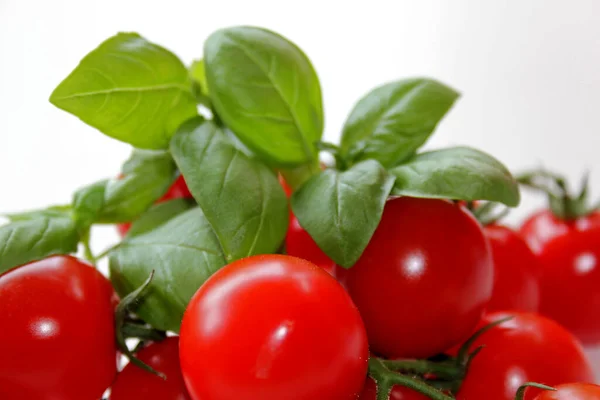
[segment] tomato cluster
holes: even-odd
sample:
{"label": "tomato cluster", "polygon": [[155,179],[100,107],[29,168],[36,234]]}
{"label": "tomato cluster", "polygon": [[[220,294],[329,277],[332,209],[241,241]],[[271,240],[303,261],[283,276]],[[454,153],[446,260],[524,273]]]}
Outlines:
{"label": "tomato cluster", "polygon": [[[0,399],[97,400],[107,396],[112,400],[448,400],[599,399],[598,388],[582,346],[600,343],[600,268],[600,213],[586,206],[587,189],[572,197],[561,177],[543,171],[515,178],[496,158],[475,149],[460,146],[421,153],[420,149],[458,97],[458,91],[426,77],[405,79],[378,86],[359,101],[346,119],[339,145],[321,142],[323,127],[321,90],[314,67],[299,47],[271,31],[250,26],[217,30],[204,44],[204,58],[186,69],[173,53],[133,33],[117,34],[92,51],[50,97],[52,102],[110,136],[136,147],[117,179],[99,181],[76,191],[70,205],[9,215],[10,222],[0,228]],[[495,206],[516,207],[520,201],[519,183],[542,190],[550,196],[550,208],[532,216],[517,231],[500,223]],[[116,224],[122,240],[97,256],[89,242],[96,224]],[[322,150],[331,153],[334,163],[318,167]],[[94,268],[108,256],[109,278]],[[86,261],[75,257],[80,246]]]}

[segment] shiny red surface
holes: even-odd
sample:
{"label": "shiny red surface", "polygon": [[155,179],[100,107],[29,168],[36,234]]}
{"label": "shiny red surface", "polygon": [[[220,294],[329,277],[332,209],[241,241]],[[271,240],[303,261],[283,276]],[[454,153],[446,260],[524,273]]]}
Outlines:
{"label": "shiny red surface", "polygon": [[227,400],[242,397],[246,400],[347,400],[356,399],[362,389],[367,370],[368,348],[365,329],[359,314],[348,295],[337,281],[323,270],[308,262],[294,257],[279,255],[252,256],[235,262],[216,272],[194,295],[185,313],[180,334],[180,356],[183,375],[193,400]]}
{"label": "shiny red surface", "polygon": [[136,354],[139,359],[159,372],[163,373],[167,379],[165,380],[130,363],[118,374],[117,378],[112,386],[110,400],[190,400],[181,373],[179,359],[179,337],[169,337],[161,342],[153,343],[144,348]]}
{"label": "shiny red surface", "polygon": [[[514,318],[484,333],[472,346],[471,351],[481,345],[485,346],[473,360],[470,368],[457,396],[458,400],[484,399],[489,400],[514,400],[517,389],[526,382],[536,382],[552,386],[572,382],[585,381],[593,381],[594,376],[580,344],[574,336],[554,321],[533,313],[507,312],[497,312],[486,316],[480,326],[486,325],[510,315]],[[531,388],[527,390],[525,399],[533,399],[541,390]]]}
{"label": "shiny red surface", "polygon": [[481,227],[471,214],[462,207],[445,200],[421,199],[403,197],[387,201],[380,224],[361,258],[345,275],[344,280],[350,294],[361,313],[368,333],[371,350],[389,358],[425,358],[444,351],[465,339],[479,321],[492,293],[493,277],[493,266],[488,244]]}
{"label": "shiny red surface", "polygon": [[537,396],[535,400],[600,400],[600,386],[588,383],[574,383],[570,384],[560,385],[556,387],[557,391],[544,391]]}
{"label": "shiny red surface", "polygon": [[115,295],[110,282],[92,267],[70,256],[55,256],[14,269],[0,277],[0,314],[2,318],[0,333],[0,399],[5,400],[23,400],[27,399],[44,400],[97,400],[111,383],[116,373],[116,353],[114,327],[114,315]]}
{"label": "shiny red surface", "polygon": [[539,310],[540,296],[539,281],[540,267],[538,259],[518,233],[507,227],[499,225],[488,225],[483,229],[490,243],[494,265],[494,286],[492,298],[487,308],[488,311],[505,310],[517,310],[535,312]]}
{"label": "shiny red surface", "polygon": [[523,236],[537,255],[541,265],[540,291],[541,295],[540,312],[557,321],[576,335],[586,345],[600,344],[600,271],[600,213],[596,212],[586,217],[571,221],[559,220],[549,211],[543,211],[534,215],[525,222],[520,231]]}
{"label": "shiny red surface", "polygon": [[292,256],[301,258],[309,261],[324,269],[333,276],[335,276],[336,265],[318,246],[306,230],[303,229],[296,218],[292,213],[285,242],[286,244],[286,253]]}
{"label": "shiny red surface", "polygon": [[[394,386],[389,396],[389,400],[428,400],[429,398],[419,393],[407,388],[399,386]],[[366,382],[362,392],[358,400],[376,400],[376,392],[377,388],[373,380],[368,378]]]}

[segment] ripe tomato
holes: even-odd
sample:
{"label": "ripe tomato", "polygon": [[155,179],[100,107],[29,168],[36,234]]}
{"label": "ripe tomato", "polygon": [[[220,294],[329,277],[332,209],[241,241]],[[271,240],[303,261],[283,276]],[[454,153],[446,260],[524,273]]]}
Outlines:
{"label": "ripe tomato", "polygon": [[[419,393],[405,387],[399,386],[394,386],[389,396],[389,400],[428,400],[429,398]],[[369,377],[366,382],[362,392],[358,400],[376,400],[376,391],[377,389],[374,381]]]}
{"label": "ripe tomato", "polygon": [[[457,396],[457,400],[485,399],[490,400],[514,400],[516,392],[520,386],[527,382],[537,382],[552,386],[570,382],[585,381],[593,381],[594,376],[580,344],[574,336],[554,321],[534,313],[512,312],[498,312],[487,315],[482,322],[482,326],[511,315],[513,319],[493,328],[486,332],[474,343],[472,350],[481,345],[485,346],[473,359],[470,368]],[[524,399],[533,399],[540,389],[528,388]]]}
{"label": "ripe tomato", "polygon": [[487,241],[478,222],[465,208],[444,200],[402,197],[390,200],[386,204],[381,221],[372,239],[358,262],[346,272],[345,283],[351,296],[361,313],[368,333],[371,350],[389,358],[425,358],[444,351],[465,339],[479,321],[485,307],[491,296],[493,283],[493,266]]}
{"label": "ripe tomato", "polygon": [[494,265],[494,286],[492,298],[487,308],[488,311],[505,310],[517,310],[534,312],[538,311],[540,298],[539,291],[539,278],[540,268],[536,257],[523,239],[514,231],[507,227],[493,224],[485,227],[484,231],[489,241],[492,253]]}
{"label": "ripe tomato", "polygon": [[116,297],[110,282],[92,267],[70,256],[56,256],[25,265],[10,271],[0,277],[0,313],[3,327],[0,332],[0,399],[5,400],[35,399],[40,400],[97,400],[111,383],[116,373],[116,352],[114,326],[114,309]]}
{"label": "ripe tomato", "polygon": [[286,251],[288,255],[301,258],[309,261],[324,269],[333,276],[335,276],[336,265],[318,246],[309,234],[300,225],[296,217],[292,213],[289,226],[285,241],[286,245]]}
{"label": "ripe tomato", "polygon": [[587,383],[573,383],[556,386],[557,391],[544,391],[537,396],[534,400],[600,400],[600,386]]}
{"label": "ripe tomato", "polygon": [[292,190],[286,182],[282,175],[280,174],[279,173],[278,177],[280,184],[284,190],[285,193],[288,198],[290,197],[293,191]]}
{"label": "ripe tomato", "polygon": [[110,400],[189,400],[189,395],[185,386],[181,373],[179,359],[179,337],[170,337],[160,342],[152,343],[137,353],[137,357],[145,363],[166,376],[165,380],[130,363],[118,374],[111,390]]}
{"label": "ripe tomato", "polygon": [[247,400],[313,400],[317,399],[340,400],[356,399],[362,388],[367,371],[368,347],[365,329],[359,313],[346,292],[331,276],[310,262],[295,257],[280,255],[262,255],[239,260],[217,271],[194,295],[185,312],[180,333],[180,353],[182,372],[192,400],[227,400],[241,397]]}
{"label": "ripe tomato", "polygon": [[522,234],[539,258],[541,265],[540,289],[541,295],[540,312],[555,320],[575,334],[584,344],[591,345],[600,343],[600,276],[600,212],[594,212],[588,216],[571,221],[560,220],[549,211],[544,211],[534,215],[525,222],[521,229]]}
{"label": "ripe tomato", "polygon": [[[157,204],[171,200],[179,198],[193,198],[193,197],[182,175],[180,175],[169,189],[156,203]],[[117,230],[120,236],[123,237],[125,236],[131,227],[131,223],[124,223],[120,224],[117,224]]]}

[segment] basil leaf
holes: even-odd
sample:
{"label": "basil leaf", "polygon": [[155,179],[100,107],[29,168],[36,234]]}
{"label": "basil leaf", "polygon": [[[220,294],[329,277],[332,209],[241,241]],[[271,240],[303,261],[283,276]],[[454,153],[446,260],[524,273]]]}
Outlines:
{"label": "basil leaf", "polygon": [[52,104],[74,115],[109,136],[140,148],[155,149],[166,148],[172,135],[180,124],[187,119],[197,114],[196,104],[191,91],[187,69],[176,56],[167,50],[148,41],[135,33],[120,33],[107,40],[83,58],[80,63],[66,79],[61,82],[51,95],[50,100]]}
{"label": "basil leaf", "polygon": [[371,238],[380,221],[385,203],[394,183],[394,179],[376,160],[366,160],[343,172],[332,169],[328,169],[306,182],[298,191],[294,192],[291,199],[293,211],[300,224],[311,236],[322,250],[339,265],[349,269],[358,260]]}
{"label": "basil leaf", "polygon": [[179,198],[158,204],[152,207],[141,216],[131,227],[127,233],[126,237],[129,238],[143,234],[150,231],[167,222],[172,218],[181,213],[191,208],[195,205],[192,199],[188,199]]}
{"label": "basil leaf", "polygon": [[52,206],[48,208],[40,210],[27,211],[23,212],[6,214],[0,215],[7,218],[11,222],[23,221],[39,219],[44,218],[70,218],[72,214],[72,210],[70,205],[66,206]]}
{"label": "basil leaf", "polygon": [[67,217],[51,217],[39,215],[36,219],[24,219],[0,227],[0,274],[13,268],[57,254],[67,254],[76,252],[79,240],[78,230],[74,221]]}
{"label": "basil leaf", "polygon": [[226,260],[230,262],[246,256],[276,252],[285,237],[288,221],[288,207],[285,194],[274,173],[265,165],[256,159],[252,159],[235,147],[215,124],[198,119],[189,121],[182,125],[171,141],[171,152],[191,192],[205,214],[221,244]]}
{"label": "basil leaf", "polygon": [[105,192],[108,181],[104,180],[93,184],[78,190],[74,195],[72,208],[75,216],[75,220],[79,227],[85,229],[89,228],[98,218],[102,211],[105,201]]}
{"label": "basil leaf", "polygon": [[192,63],[189,69],[189,73],[192,81],[192,90],[198,102],[210,108],[211,104],[208,90],[208,86],[206,80],[205,68],[203,60],[197,60]]}
{"label": "basil leaf", "polygon": [[170,154],[166,151],[135,150],[132,154],[130,158],[123,166],[121,178],[111,180],[106,184],[103,209],[98,221],[105,223],[128,222],[133,220],[145,211],[166,193],[177,177],[177,168]]}
{"label": "basil leaf", "polygon": [[[178,332],[184,312],[189,301],[198,288],[216,271],[226,264],[218,240],[209,223],[198,207],[184,212],[146,232],[125,239],[119,247],[110,253],[110,278],[118,294],[123,297],[138,288],[155,269],[154,277],[136,312],[144,320],[158,329]],[[132,229],[139,230],[136,226],[148,224],[144,219],[154,219],[153,215],[147,214],[133,224]]]}
{"label": "basil leaf", "polygon": [[439,122],[450,109],[459,96],[455,90],[437,81],[424,78],[415,78],[389,83],[375,89],[362,98],[353,109],[344,127],[341,142],[341,149],[347,157],[355,160],[376,159],[386,167],[391,167],[411,156],[420,147],[425,143]]}
{"label": "basil leaf", "polygon": [[518,184],[506,167],[493,157],[483,152],[467,147],[455,147],[419,154],[407,162],[390,170],[396,180],[392,195],[434,198],[442,198],[471,201],[476,200],[486,200],[503,203],[508,206],[518,206],[520,199]]}
{"label": "basil leaf", "polygon": [[318,159],[315,143],[319,141],[323,132],[323,115],[321,90],[317,75],[307,56],[295,45],[281,36],[268,30],[252,27],[233,27],[215,32],[205,41],[204,56],[207,83],[213,104],[219,116],[245,144],[255,152],[271,162],[281,166],[303,164]]}

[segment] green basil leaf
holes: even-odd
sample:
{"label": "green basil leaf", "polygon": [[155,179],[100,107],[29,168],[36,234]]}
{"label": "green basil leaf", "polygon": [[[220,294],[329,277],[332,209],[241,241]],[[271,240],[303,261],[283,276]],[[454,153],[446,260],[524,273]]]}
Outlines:
{"label": "green basil leaf", "polygon": [[450,109],[459,96],[455,90],[437,81],[424,78],[415,78],[389,83],[374,89],[359,101],[352,111],[344,127],[341,142],[341,150],[350,158],[355,160],[376,159],[386,167],[391,167],[411,156],[420,147],[425,143],[439,122]]}
{"label": "green basil leaf", "polygon": [[272,163],[282,166],[304,164],[318,159],[315,143],[319,141],[323,132],[323,119],[322,98],[319,80],[309,59],[297,46],[281,36],[268,30],[251,27],[233,27],[215,32],[205,41],[204,56],[207,83],[213,104],[219,116],[248,147]]}
{"label": "green basil leaf", "polygon": [[267,166],[256,159],[252,159],[234,146],[214,123],[197,119],[184,123],[173,138],[171,144],[171,152],[191,192],[206,216],[220,242],[227,261],[231,261],[251,255],[275,252],[280,246],[285,236],[288,222],[288,207],[285,194],[274,173]]}
{"label": "green basil leaf", "polygon": [[122,171],[122,177],[111,180],[106,184],[103,209],[97,222],[111,223],[132,221],[145,211],[166,193],[177,177],[177,168],[169,152],[165,151],[139,150],[135,149],[130,158],[124,165]]}
{"label": "green basil leaf", "polygon": [[195,60],[192,64],[189,69],[189,73],[192,81],[192,90],[198,102],[210,108],[211,104],[209,95],[208,86],[206,80],[205,68],[203,60]]}
{"label": "green basil leaf", "polygon": [[55,89],[50,98],[52,104],[74,115],[109,136],[139,148],[156,149],[166,148],[173,133],[182,122],[197,114],[196,104],[192,93],[187,70],[178,58],[167,50],[148,41],[135,33],[120,33],[105,41],[101,45],[84,57],[72,73]]}
{"label": "green basil leaf", "polygon": [[85,229],[89,228],[100,216],[105,202],[105,192],[108,181],[104,180],[93,184],[78,190],[74,195],[72,208],[75,216],[75,220],[79,227]]}
{"label": "green basil leaf", "polygon": [[[109,254],[111,280],[118,294],[123,297],[138,288],[154,270],[154,277],[136,312],[144,321],[159,329],[178,332],[183,314],[190,299],[197,290],[209,277],[226,263],[218,241],[209,223],[200,209],[198,207],[184,212],[146,232],[125,239],[119,247]],[[146,218],[155,218],[147,213],[144,217],[134,223],[132,228],[137,230],[136,225],[147,224]]]}
{"label": "green basil leaf", "polygon": [[472,201],[477,200],[485,200],[499,202],[511,207],[519,205],[520,197],[518,184],[506,167],[493,157],[483,152],[467,147],[455,147],[419,154],[406,163],[389,170],[396,178],[392,195],[433,198],[441,198]]}
{"label": "green basil leaf", "polygon": [[1,216],[5,217],[11,222],[23,221],[39,219],[46,218],[70,218],[72,214],[72,209],[70,205],[62,206],[52,206],[45,209],[39,210],[28,211],[15,213],[3,214]]}
{"label": "green basil leaf", "polygon": [[394,183],[394,179],[376,160],[366,160],[355,165],[349,170],[342,172],[330,168],[312,178],[293,194],[291,199],[293,211],[300,224],[311,236],[322,250],[339,265],[349,269],[358,260],[371,238],[380,221],[385,203]]}
{"label": "green basil leaf", "polygon": [[13,268],[57,254],[67,254],[76,252],[79,240],[78,230],[74,221],[68,217],[51,217],[39,215],[36,219],[24,219],[0,227],[0,274]]}
{"label": "green basil leaf", "polygon": [[153,230],[165,223],[177,215],[191,208],[195,205],[192,199],[187,199],[179,198],[158,204],[152,207],[133,223],[126,236],[128,239],[145,233]]}

